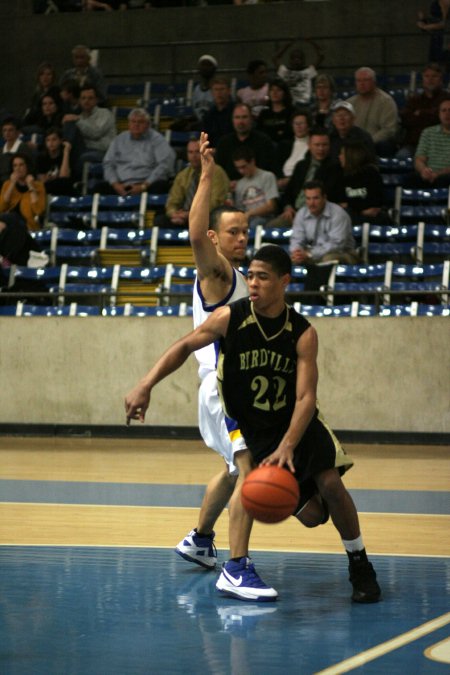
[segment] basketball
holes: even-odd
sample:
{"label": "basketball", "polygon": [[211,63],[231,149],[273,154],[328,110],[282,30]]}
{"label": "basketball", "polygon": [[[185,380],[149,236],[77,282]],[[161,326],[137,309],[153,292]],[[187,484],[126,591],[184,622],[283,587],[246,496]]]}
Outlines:
{"label": "basketball", "polygon": [[256,520],[266,523],[276,523],[284,520],[293,514],[298,504],[300,494],[298,484],[293,474],[286,469],[273,465],[267,465],[255,469],[247,476],[242,485],[241,498],[242,503],[247,512]]}

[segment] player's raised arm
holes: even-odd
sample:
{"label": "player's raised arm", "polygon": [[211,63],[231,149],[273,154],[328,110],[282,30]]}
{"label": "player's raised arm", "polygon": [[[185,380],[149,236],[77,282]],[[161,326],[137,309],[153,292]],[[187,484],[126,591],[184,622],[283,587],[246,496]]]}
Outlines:
{"label": "player's raised arm", "polygon": [[208,277],[220,265],[222,257],[208,235],[210,215],[210,206],[213,177],[216,164],[213,157],[214,150],[209,147],[208,135],[202,131],[200,137],[201,172],[198,187],[191,206],[189,217],[189,235],[196,267],[200,277]]}
{"label": "player's raised arm", "polygon": [[214,342],[226,334],[230,313],[228,305],[214,311],[208,319],[193,331],[178,340],[161,356],[150,370],[125,397],[125,408],[127,425],[133,419],[143,422],[149,405],[153,387],[183,365],[191,353]]}

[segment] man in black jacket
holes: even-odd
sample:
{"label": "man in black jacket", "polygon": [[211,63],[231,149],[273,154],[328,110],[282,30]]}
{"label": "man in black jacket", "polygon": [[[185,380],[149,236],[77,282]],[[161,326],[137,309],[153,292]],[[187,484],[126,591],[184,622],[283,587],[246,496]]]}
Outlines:
{"label": "man in black jacket", "polygon": [[328,196],[329,201],[337,201],[339,197],[339,182],[342,176],[342,169],[338,161],[334,160],[330,157],[330,139],[327,131],[321,128],[313,128],[310,132],[308,145],[309,149],[304,159],[298,162],[281,198],[282,214],[270,222],[269,226],[282,227],[291,227],[296,212],[306,203],[303,188],[305,183],[311,180],[321,180],[325,187],[325,191]]}

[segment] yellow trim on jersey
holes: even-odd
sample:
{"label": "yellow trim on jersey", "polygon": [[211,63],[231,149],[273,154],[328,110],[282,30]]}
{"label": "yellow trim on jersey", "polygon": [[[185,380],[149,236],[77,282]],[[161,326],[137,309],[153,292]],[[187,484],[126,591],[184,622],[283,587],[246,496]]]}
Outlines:
{"label": "yellow trim on jersey", "polygon": [[265,333],[257,317],[255,312],[253,303],[251,301],[250,304],[252,315],[262,335],[267,342],[276,339],[280,335],[281,335],[284,330],[292,331],[292,326],[289,320],[289,305],[285,304],[286,317],[283,325],[279,331],[275,334],[269,337]]}
{"label": "yellow trim on jersey", "polygon": [[335,468],[344,467],[348,470],[352,467],[354,463],[351,457],[346,454],[339,441],[335,435],[333,431],[329,426],[322,415],[318,408],[318,419],[327,430],[332,438],[334,444],[336,457],[335,458]]}

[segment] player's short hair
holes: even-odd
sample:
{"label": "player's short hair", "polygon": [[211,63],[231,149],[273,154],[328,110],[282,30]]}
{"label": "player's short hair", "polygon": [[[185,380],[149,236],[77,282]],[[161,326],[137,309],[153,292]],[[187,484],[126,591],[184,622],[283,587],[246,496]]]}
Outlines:
{"label": "player's short hair", "polygon": [[215,208],[211,211],[210,216],[209,229],[213,230],[218,233],[221,218],[223,213],[243,213],[243,211],[233,206],[228,206],[224,205]]}
{"label": "player's short hair", "polygon": [[286,274],[291,274],[292,268],[291,260],[289,254],[280,246],[273,244],[264,244],[252,257],[250,263],[254,260],[258,260],[269,264],[277,275],[281,277]]}

